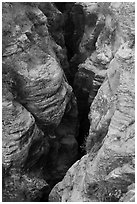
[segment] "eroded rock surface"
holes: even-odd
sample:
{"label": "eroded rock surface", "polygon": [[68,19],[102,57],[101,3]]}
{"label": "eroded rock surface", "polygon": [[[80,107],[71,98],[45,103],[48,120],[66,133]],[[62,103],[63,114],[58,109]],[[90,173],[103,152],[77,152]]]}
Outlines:
{"label": "eroded rock surface", "polygon": [[[16,83],[16,89],[18,93],[18,100],[42,123],[46,126],[50,124],[56,127],[60,122],[65,110],[67,102],[69,101],[72,90],[71,88],[65,80],[63,76],[63,71],[60,66],[56,59],[56,56],[53,50],[53,42],[50,38],[48,31],[47,24],[47,19],[45,15],[36,7],[28,4],[27,5],[16,3],[18,4],[14,4],[10,7],[4,4],[6,8],[3,13],[6,15],[9,8],[9,19],[7,16],[3,19],[7,22],[3,22],[3,32],[11,32],[9,37],[5,34],[3,43],[4,45],[3,54],[4,58],[3,63],[11,67],[14,71],[14,79]],[[15,16],[11,15],[13,11]],[[6,28],[9,26],[11,28]]]}
{"label": "eroded rock surface", "polygon": [[[61,13],[56,9],[52,3],[43,4],[37,3],[27,3],[3,3],[3,77],[4,81],[3,112],[3,166],[4,170],[3,178],[5,187],[4,188],[3,199],[6,201],[31,201],[40,200],[45,192],[45,197],[51,186],[62,179],[68,168],[77,160],[77,142],[75,138],[78,132],[77,107],[76,100],[71,87],[68,83],[63,70],[68,66],[65,50],[63,37],[61,33],[58,29],[59,24],[55,27],[58,21],[63,20]],[[57,30],[62,38],[58,38]],[[49,188],[48,184],[52,184]],[[27,186],[25,190],[25,185]]]}
{"label": "eroded rock surface", "polygon": [[[31,173],[30,172],[26,174],[27,169],[35,165],[39,160],[42,155],[47,154],[49,150],[49,146],[48,142],[46,138],[44,138],[44,134],[37,126],[34,118],[31,113],[26,110],[22,105],[15,100],[13,94],[9,90],[7,84],[4,83],[2,92],[3,94],[3,101],[2,116],[3,114],[2,122],[3,120],[2,128],[3,126],[2,133],[3,136],[2,141],[2,153],[3,159],[2,157],[3,173],[3,201],[31,201],[41,197],[41,194],[44,188],[49,192],[48,185],[44,179],[40,178],[38,174],[34,172],[34,177],[32,178],[33,182],[28,181]],[[35,193],[32,191],[35,187]]]}
{"label": "eroded rock surface", "polygon": [[[118,27],[120,31],[119,37],[120,41],[114,50],[113,56],[107,63],[107,70],[101,72],[105,79],[91,105],[89,114],[90,126],[89,135],[86,142],[87,154],[75,163],[68,171],[64,179],[53,188],[49,197],[49,201],[60,202],[114,202],[120,201],[124,202],[135,201],[134,193],[135,173],[135,109],[134,70],[134,39],[135,35],[134,22],[134,3],[122,3],[116,4],[112,3],[108,4],[104,4],[114,13],[116,19],[118,19],[119,23]],[[91,6],[87,6],[88,9],[96,12],[96,3]],[[87,68],[92,69],[93,64],[88,64]],[[111,20],[107,18],[107,25],[110,25]],[[97,39],[95,46],[98,50],[98,40]]]}

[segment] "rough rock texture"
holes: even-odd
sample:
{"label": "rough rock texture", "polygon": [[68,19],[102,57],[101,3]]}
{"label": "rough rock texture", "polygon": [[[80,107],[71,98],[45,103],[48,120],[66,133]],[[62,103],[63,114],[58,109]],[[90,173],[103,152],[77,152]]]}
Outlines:
{"label": "rough rock texture", "polygon": [[[24,107],[15,100],[13,95],[8,88],[7,83],[3,83],[3,87],[2,94],[3,92],[2,100],[3,98],[2,105],[3,103],[2,110],[2,128],[3,126],[2,133],[3,136],[2,141],[2,156],[3,180],[3,201],[31,201],[40,198],[43,191],[46,193],[48,189],[48,185],[35,171],[33,178],[29,178],[31,173],[30,170],[26,175],[26,170],[37,164],[41,156],[47,154],[49,149],[49,145],[47,140],[44,136],[44,134],[37,126],[34,118],[31,113],[27,111]],[[33,192],[35,187],[35,193]],[[3,77],[6,79],[6,76]]]}
{"label": "rough rock texture", "polygon": [[57,57],[59,60],[61,64],[61,66],[67,76],[71,75],[70,74],[68,61],[67,56],[67,51],[65,46],[64,33],[63,29],[64,27],[65,18],[63,14],[59,11],[53,3],[46,2],[42,2],[38,4],[39,9],[46,15],[48,23],[48,28],[50,33],[52,37],[55,41],[56,43],[53,48],[55,53],[56,53]]}
{"label": "rough rock texture", "polygon": [[[89,3],[89,2],[79,2],[68,5],[71,6],[67,9],[65,15],[68,11],[68,19],[65,24],[66,24],[66,28],[65,33],[69,34],[65,38],[67,42],[66,46],[70,53],[72,53],[69,60],[70,64],[70,73],[71,77],[67,76],[74,90],[75,95],[77,99],[80,125],[80,133],[79,142],[82,147],[83,145],[83,137],[87,136],[89,128],[88,114],[90,109],[90,106],[96,96],[97,92],[105,78],[107,69],[110,62],[114,57],[116,50],[120,46],[121,42],[120,32],[115,13],[111,8],[110,3],[100,2],[97,3],[93,2]],[[66,29],[70,29],[70,32]]]}
{"label": "rough rock texture", "polygon": [[[92,202],[96,201],[101,202],[120,201],[124,202],[131,201],[135,201],[134,191],[135,175],[135,109],[134,70],[134,55],[135,33],[134,17],[135,11],[134,3],[127,3],[106,3],[105,6],[110,9],[118,20],[119,25],[118,26],[120,43],[116,47],[112,58],[108,62],[107,69],[104,75],[105,79],[96,96],[90,108],[89,116],[90,126],[89,135],[86,142],[87,154],[75,163],[68,171],[64,179],[53,188],[49,197],[49,201],[64,202]],[[96,13],[96,4],[91,3],[91,7],[87,4],[87,9]],[[109,26],[111,22],[110,17],[107,21],[107,25]],[[103,54],[99,56],[106,60]],[[98,39],[95,45],[97,50]],[[89,64],[89,69],[92,69],[92,65]]]}
{"label": "rough rock texture", "polygon": [[[54,28],[58,21],[63,20],[61,13],[56,9],[52,3],[35,3],[20,2],[16,3],[3,3],[3,75],[4,84],[3,109],[3,172],[4,170],[3,178],[5,187],[3,200],[8,201],[33,201],[39,199],[49,191],[47,182],[52,185],[61,180],[70,166],[77,160],[77,142],[75,138],[78,133],[77,107],[76,100],[71,87],[68,83],[63,70],[67,69],[67,63],[63,37],[60,30],[57,30],[61,24]],[[58,39],[58,32],[61,34]],[[25,184],[27,186],[24,191]]]}
{"label": "rough rock texture", "polygon": [[[36,7],[31,5],[23,5],[18,3],[14,4],[10,7],[4,4],[6,8],[2,14],[6,15],[9,8],[9,12],[8,14],[9,18],[5,15],[3,28],[3,32],[10,32],[10,37],[5,34],[4,43],[3,41],[4,46],[3,53],[4,59],[4,63],[14,69],[14,79],[16,83],[18,93],[19,100],[42,124],[43,122],[45,126],[50,124],[56,127],[60,122],[65,110],[66,106],[71,94],[72,90],[65,80],[63,76],[63,72],[58,62],[57,62],[55,54],[53,50],[53,42],[50,38],[46,24],[47,20],[46,16]],[[13,11],[15,16],[11,15]]]}
{"label": "rough rock texture", "polygon": [[44,179],[40,178],[38,174],[37,175],[35,174],[25,173],[16,169],[15,170],[14,167],[8,175],[3,173],[4,179],[3,185],[2,188],[2,192],[3,202],[30,202],[41,201],[41,199],[43,196],[44,193],[46,198],[49,193],[49,187],[47,183]]}
{"label": "rough rock texture", "polygon": [[[22,167],[24,164],[28,156],[30,147],[31,146],[33,142],[37,142],[38,145],[36,147],[35,161],[31,161],[32,163],[37,161],[41,155],[43,151],[38,151],[38,149],[43,147],[46,148],[46,144],[44,144],[44,135],[42,131],[40,131],[35,123],[35,120],[31,113],[26,110],[23,106],[14,100],[11,98],[13,98],[12,93],[9,92],[5,86],[5,90],[3,87],[3,91],[5,95],[4,97],[3,95],[3,111],[2,109],[3,117],[3,166],[7,169],[11,166],[17,166]],[[48,147],[48,142],[47,145]]]}
{"label": "rough rock texture", "polygon": [[[119,31],[116,18],[112,9],[110,9],[108,3],[85,3],[78,3],[72,8],[75,9],[75,15],[77,20],[79,20],[79,11],[77,8],[81,8],[83,15],[83,35],[81,39],[79,39],[78,51],[75,55],[70,61],[78,62],[79,66],[77,67],[73,67],[73,62],[72,65],[73,70],[78,69],[74,79],[74,88],[76,97],[81,97],[79,100],[82,106],[84,106],[85,101],[89,107],[94,98],[106,75],[106,70],[108,69],[108,65],[113,58],[117,49],[120,44]],[[76,24],[76,19],[74,23]],[[78,26],[77,29],[78,31]]]}

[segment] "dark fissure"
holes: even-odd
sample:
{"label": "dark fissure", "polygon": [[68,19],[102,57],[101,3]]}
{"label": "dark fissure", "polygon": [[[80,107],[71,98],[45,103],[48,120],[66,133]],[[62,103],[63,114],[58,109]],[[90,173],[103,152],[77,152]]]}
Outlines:
{"label": "dark fissure", "polygon": [[[82,56],[79,52],[79,44],[83,36],[84,32],[84,17],[83,12],[81,7],[78,8],[81,15],[81,21],[75,28],[74,21],[71,11],[72,7],[75,3],[69,3],[57,2],[59,3],[54,3],[58,10],[60,10],[64,16],[64,22],[63,29],[65,45],[67,52],[67,58],[69,65],[69,75],[65,74],[69,84],[70,84],[73,89],[73,91],[77,100],[79,126],[78,135],[76,139],[78,143],[78,154],[77,159],[79,159],[84,155],[86,154],[85,142],[89,132],[90,125],[89,121],[88,116],[90,109],[90,105],[91,105],[88,100],[89,96],[89,92],[81,92],[81,90],[79,90],[78,84],[75,84],[75,79],[76,81],[77,75],[78,65],[86,59],[86,56]],[[45,178],[48,183],[50,183],[50,186],[49,193],[55,185],[57,183],[61,181],[61,179],[60,178],[56,180],[55,179],[51,180],[49,180]],[[47,163],[45,164],[46,168],[44,168],[44,173],[48,174],[48,170],[50,173],[50,168],[54,168],[54,166],[51,167],[50,160],[47,159]],[[51,139],[50,143],[53,143],[49,146],[53,147],[50,149],[51,155],[54,150],[54,147],[56,147],[56,142]],[[48,199],[43,193],[43,196],[40,201],[42,202],[47,201],[48,201]],[[85,85],[85,81],[83,80],[82,85]],[[93,47],[93,51],[95,49],[94,45]],[[95,21],[94,19],[93,17],[93,21]],[[92,73],[88,73],[89,75]],[[92,23],[95,24],[95,22]]]}
{"label": "dark fissure", "polygon": [[[67,51],[67,59],[68,57],[70,75],[65,74],[68,80],[68,81],[72,88],[77,100],[78,111],[79,127],[79,134],[77,138],[78,146],[78,159],[80,159],[85,153],[86,152],[85,147],[85,142],[89,132],[90,123],[89,122],[88,115],[90,110],[90,106],[91,104],[88,100],[89,96],[89,92],[82,92],[80,88],[81,86],[85,86],[87,82],[83,80],[79,87],[78,86],[77,76],[78,66],[81,63],[86,59],[86,56],[82,55],[79,51],[79,45],[83,36],[84,33],[85,21],[82,7],[78,5],[76,9],[77,11],[79,15],[79,21],[75,22],[75,17],[72,12],[76,12],[75,10],[73,11],[72,7],[75,3],[61,3],[59,2],[54,4],[63,14],[64,16],[64,24],[63,29],[65,44]],[[88,23],[92,25],[89,26],[93,26],[95,25],[97,20],[97,16],[93,14],[90,19]],[[97,39],[93,40],[92,50],[95,50],[95,43]],[[90,71],[88,74],[91,75]],[[77,81],[77,83],[74,82]]]}

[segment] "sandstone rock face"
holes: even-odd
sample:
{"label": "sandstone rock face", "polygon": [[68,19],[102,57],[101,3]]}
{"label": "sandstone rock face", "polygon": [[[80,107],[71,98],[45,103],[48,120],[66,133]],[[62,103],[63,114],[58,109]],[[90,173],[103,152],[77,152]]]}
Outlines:
{"label": "sandstone rock face", "polygon": [[[65,110],[67,104],[70,98],[72,90],[65,80],[63,76],[63,72],[58,62],[57,62],[55,54],[53,50],[52,41],[48,32],[48,29],[46,25],[47,21],[46,17],[38,8],[31,5],[24,5],[17,3],[19,4],[14,4],[9,8],[9,5],[5,5],[6,9],[5,13],[3,12],[5,16],[9,9],[9,19],[5,17],[3,32],[11,32],[9,38],[6,34],[3,52],[4,60],[4,64],[14,69],[14,80],[16,80],[16,87],[18,94],[19,100],[36,118],[42,122],[45,126],[50,124],[56,127],[60,122]],[[11,28],[6,28],[8,24]],[[13,11],[15,16],[11,15]],[[21,15],[19,14],[21,9]]]}
{"label": "sandstone rock face", "polygon": [[[134,24],[134,3],[121,3],[117,4],[111,3],[109,5],[105,4],[113,13],[119,22],[118,27],[120,42],[116,43],[116,45],[109,49],[109,53],[113,52],[113,57],[108,58],[101,52],[99,56],[102,64],[105,62],[106,70],[102,70],[100,63],[100,71],[94,68],[94,76],[100,72],[105,79],[91,105],[89,114],[90,126],[89,135],[86,142],[87,154],[74,164],[68,171],[64,179],[53,188],[49,197],[49,201],[64,202],[115,202],[120,201],[124,202],[135,201],[134,191],[135,175],[135,110],[134,69],[134,39],[135,35]],[[96,52],[98,52],[98,48],[105,51],[107,50],[111,43],[109,45],[106,50],[101,47],[105,44],[103,43],[98,47],[100,37],[99,37],[95,44]],[[89,65],[89,69],[93,70],[93,64],[88,61],[93,58],[93,54],[85,63]],[[109,27],[111,23],[111,18],[106,17],[105,24]],[[91,6],[93,7],[87,6],[87,9],[92,10],[91,8],[96,11],[96,3]],[[94,86],[88,85],[89,89]]]}
{"label": "sandstone rock face", "polygon": [[[35,173],[33,178],[30,177],[30,172],[26,174],[26,170],[30,168],[35,165],[39,160],[42,155],[46,155],[49,149],[49,145],[47,140],[44,136],[44,134],[37,126],[34,118],[31,113],[27,111],[24,107],[15,100],[12,94],[8,89],[8,85],[4,83],[2,92],[3,94],[3,107],[2,111],[3,119],[2,117],[3,122],[2,127],[3,127],[2,134],[3,135],[2,142],[2,153],[3,159],[2,157],[3,173],[3,201],[31,201],[41,197],[41,194],[44,188],[48,189],[48,185],[44,179],[38,177],[38,173]],[[35,193],[32,191],[35,187]],[[33,182],[28,181],[29,179]]]}
{"label": "sandstone rock face", "polygon": [[[64,21],[61,13],[56,9],[52,3],[43,4],[39,3],[22,3],[3,3],[3,75],[4,83],[3,88],[4,92],[3,99],[3,183],[4,187],[3,193],[3,200],[8,201],[39,201],[45,192],[45,198],[50,189],[48,183],[52,185],[61,180],[70,166],[77,160],[77,142],[75,138],[78,133],[77,107],[76,100],[71,87],[68,83],[63,70],[68,66],[67,61],[64,44],[64,40],[60,30],[58,30],[58,21]],[[61,34],[58,39],[58,32]]]}
{"label": "sandstone rock face", "polygon": [[[26,110],[23,106],[14,100],[11,100],[12,94],[6,89],[2,91],[7,95],[3,96],[3,126],[3,164],[5,168],[6,169],[7,169],[11,166],[13,166],[22,167],[24,164],[28,156],[30,147],[34,141],[36,142],[41,141],[41,145],[39,142],[35,150],[37,152],[42,147],[46,146],[44,143],[44,135],[42,131],[40,131],[35,123],[35,120],[31,113]],[[40,155],[35,154],[35,163],[42,153],[41,149],[39,152]]]}

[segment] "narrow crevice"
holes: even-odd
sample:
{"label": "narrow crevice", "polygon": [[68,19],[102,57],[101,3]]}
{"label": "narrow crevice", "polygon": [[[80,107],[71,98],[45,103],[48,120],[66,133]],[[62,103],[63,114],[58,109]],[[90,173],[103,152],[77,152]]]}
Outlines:
{"label": "narrow crevice", "polygon": [[[78,87],[75,84],[75,79],[78,68],[78,65],[83,62],[84,62],[87,57],[87,56],[82,55],[79,51],[79,43],[80,43],[84,33],[85,25],[85,19],[82,7],[80,5],[76,5],[74,9],[74,3],[62,3],[58,2],[53,4],[61,11],[64,16],[64,25],[63,27],[64,39],[67,52],[67,56],[69,65],[69,71],[70,69],[71,76],[66,76],[69,83],[72,87],[75,95],[77,99],[78,112],[79,128],[79,134],[77,138],[78,146],[78,159],[79,159],[85,154],[86,154],[85,146],[85,142],[89,132],[90,124],[88,117],[88,116],[90,109],[90,105],[88,101],[89,95],[89,93],[78,91]],[[88,24],[91,24],[88,26],[95,26],[97,20],[97,16],[93,14],[89,20]],[[75,12],[78,12],[80,20],[80,22],[74,23],[75,19],[74,19],[76,14],[74,15]],[[95,50],[95,45],[97,38],[92,40],[92,45],[93,43],[92,49]]]}

